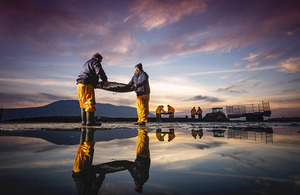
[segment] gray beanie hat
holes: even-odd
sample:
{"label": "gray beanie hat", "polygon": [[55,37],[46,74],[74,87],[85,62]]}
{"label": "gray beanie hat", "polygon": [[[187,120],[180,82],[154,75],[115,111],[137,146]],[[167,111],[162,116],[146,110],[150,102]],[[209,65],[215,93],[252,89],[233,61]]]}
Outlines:
{"label": "gray beanie hat", "polygon": [[134,66],[140,70],[143,70],[142,64],[140,63]]}

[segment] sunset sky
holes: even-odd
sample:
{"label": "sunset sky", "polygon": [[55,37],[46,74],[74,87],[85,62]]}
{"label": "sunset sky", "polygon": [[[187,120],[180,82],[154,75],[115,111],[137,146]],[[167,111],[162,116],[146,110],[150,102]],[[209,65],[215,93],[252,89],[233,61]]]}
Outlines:
{"label": "sunset sky", "polygon": [[[102,65],[110,81],[128,83],[134,72],[134,65],[141,62],[149,76],[151,92],[150,103],[150,111],[154,112],[158,104],[171,104],[176,110],[175,115],[189,115],[192,106],[202,107],[205,113],[216,106],[257,103],[269,100],[273,117],[300,116],[300,4],[298,0],[255,0],[251,1],[237,0],[102,0],[95,1],[56,0],[0,0],[0,106],[6,108],[20,108],[42,106],[58,100],[77,100],[76,79],[83,65],[97,51],[104,57]],[[136,93],[123,93],[115,94],[96,88],[96,102],[136,107]]]}

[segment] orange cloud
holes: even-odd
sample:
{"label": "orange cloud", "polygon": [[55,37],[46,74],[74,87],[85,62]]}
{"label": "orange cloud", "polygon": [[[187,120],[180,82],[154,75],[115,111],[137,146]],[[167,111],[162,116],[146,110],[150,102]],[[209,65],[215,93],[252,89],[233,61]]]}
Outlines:
{"label": "orange cloud", "polygon": [[259,55],[260,54],[249,53],[251,54],[247,57],[242,59],[245,60],[250,61],[254,61]]}
{"label": "orange cloud", "polygon": [[295,57],[297,58],[292,57],[280,63],[282,67],[280,70],[281,72],[294,73],[299,72],[300,70],[300,57]]}

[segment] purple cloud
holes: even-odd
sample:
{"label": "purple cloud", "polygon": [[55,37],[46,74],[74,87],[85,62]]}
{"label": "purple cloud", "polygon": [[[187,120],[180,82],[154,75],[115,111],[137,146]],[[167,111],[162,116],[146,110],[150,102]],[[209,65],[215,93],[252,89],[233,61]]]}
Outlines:
{"label": "purple cloud", "polygon": [[217,102],[222,102],[224,101],[220,99],[215,97],[206,96],[198,95],[200,96],[196,96],[192,98],[192,100],[201,101],[214,103]]}
{"label": "purple cloud", "polygon": [[196,13],[202,13],[206,10],[208,0],[167,0],[163,1],[157,0],[146,0],[142,1],[136,1],[133,5],[130,10],[131,15],[127,17],[124,21],[126,22],[130,20],[137,23],[138,25],[143,27],[148,31],[166,26],[166,25],[175,23],[181,20],[185,16],[190,15]]}
{"label": "purple cloud", "polygon": [[[292,39],[291,35],[295,37],[300,30],[296,22],[300,20],[300,16],[298,13],[299,5],[287,3],[278,3],[271,1],[267,1],[251,4],[245,6],[243,2],[232,2],[224,1],[228,3],[215,2],[208,4],[206,10],[205,15],[197,15],[192,18],[188,18],[193,22],[183,21],[184,29],[175,24],[173,28],[177,30],[169,33],[168,39],[160,40],[153,43],[146,49],[145,54],[149,54],[153,57],[159,56],[164,57],[173,56],[179,54],[186,54],[202,52],[229,52],[235,49],[258,44],[265,43],[267,47],[272,49],[275,40],[277,40],[281,37],[286,37],[287,40]],[[281,49],[283,44],[275,46]],[[299,51],[299,46],[291,46],[296,47]]]}

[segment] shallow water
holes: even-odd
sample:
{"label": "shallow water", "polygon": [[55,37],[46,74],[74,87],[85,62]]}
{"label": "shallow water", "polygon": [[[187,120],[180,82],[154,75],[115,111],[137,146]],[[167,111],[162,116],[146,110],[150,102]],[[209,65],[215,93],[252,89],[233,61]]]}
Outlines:
{"label": "shallow water", "polygon": [[65,130],[60,129],[52,130],[33,129],[29,130],[0,130],[0,182],[1,190],[10,194],[75,194],[79,191],[92,189],[100,194],[135,194],[135,184],[136,182],[144,194],[280,194],[298,194],[300,187],[300,127],[283,126],[270,124],[262,126],[208,125],[175,123],[177,124],[151,125],[147,128],[127,128],[104,130],[85,129]]}

